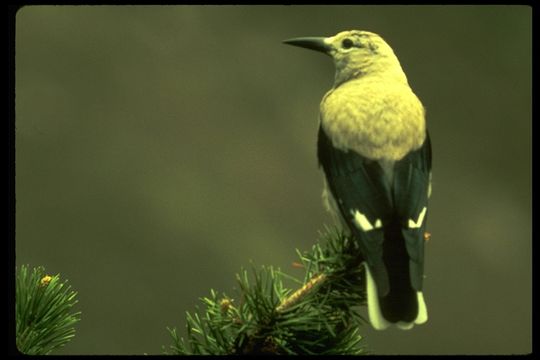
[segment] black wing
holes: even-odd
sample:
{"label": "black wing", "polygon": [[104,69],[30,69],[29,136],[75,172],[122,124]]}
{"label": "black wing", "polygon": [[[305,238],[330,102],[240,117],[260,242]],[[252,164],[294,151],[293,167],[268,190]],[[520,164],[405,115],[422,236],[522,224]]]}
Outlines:
{"label": "black wing", "polygon": [[[431,146],[428,133],[422,147],[389,166],[369,159],[353,151],[343,151],[335,148],[321,126],[318,138],[318,160],[324,171],[328,185],[343,218],[354,236],[359,242],[364,257],[369,265],[378,289],[378,293],[382,300],[386,297],[392,303],[386,307],[403,307],[403,300],[387,294],[408,293],[409,308],[414,308],[416,304],[415,290],[421,292],[423,279],[424,249],[424,236],[427,204],[429,181],[429,176],[431,169]],[[357,210],[364,215],[371,225],[380,220],[382,227],[374,227],[369,231],[363,231],[355,224],[354,215]],[[423,221],[418,220],[424,210]],[[410,313],[417,313],[412,309]]]}

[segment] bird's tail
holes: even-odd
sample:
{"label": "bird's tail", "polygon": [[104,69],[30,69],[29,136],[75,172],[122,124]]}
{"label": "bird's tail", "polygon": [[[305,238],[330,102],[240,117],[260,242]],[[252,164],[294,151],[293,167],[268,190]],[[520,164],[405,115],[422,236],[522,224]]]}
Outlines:
{"label": "bird's tail", "polygon": [[[374,280],[368,265],[364,263],[366,274],[366,288],[369,318],[373,327],[378,330],[383,330],[392,325],[404,330],[411,329],[416,324],[421,324],[427,322],[427,310],[422,291],[414,291],[410,286],[408,291],[403,291],[403,289],[393,289],[384,297],[379,296],[376,283]],[[410,283],[407,280],[406,284]]]}
{"label": "bird's tail", "polygon": [[369,317],[374,328],[382,330],[393,324],[400,329],[410,329],[416,324],[421,324],[427,321],[427,311],[420,285],[418,286],[418,271],[415,259],[407,249],[405,236],[398,221],[388,223],[384,231],[384,240],[382,244],[382,257],[372,259],[372,265],[365,262],[366,276],[366,283]]}

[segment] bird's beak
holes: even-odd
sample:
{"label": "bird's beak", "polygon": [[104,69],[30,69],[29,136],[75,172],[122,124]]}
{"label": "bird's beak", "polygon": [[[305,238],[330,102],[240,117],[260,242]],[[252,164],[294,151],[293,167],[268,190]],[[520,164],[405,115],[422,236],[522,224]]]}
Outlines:
{"label": "bird's beak", "polygon": [[327,39],[323,37],[301,37],[299,38],[295,38],[284,40],[283,43],[295,46],[303,47],[328,54],[332,48],[325,40]]}

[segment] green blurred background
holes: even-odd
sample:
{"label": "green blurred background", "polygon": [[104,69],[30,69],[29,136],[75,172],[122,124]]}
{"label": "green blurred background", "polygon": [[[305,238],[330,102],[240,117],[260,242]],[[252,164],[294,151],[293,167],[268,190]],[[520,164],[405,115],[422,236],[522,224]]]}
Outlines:
{"label": "green blurred background", "polygon": [[282,39],[299,36],[330,36],[342,30],[362,29],[380,33],[396,51],[412,87],[425,104],[434,150],[434,181],[428,227],[433,236],[427,247],[425,294],[430,322],[411,331],[363,329],[368,347],[376,354],[503,354],[531,352],[531,166],[532,8],[522,6],[37,6],[21,8],[16,19],[16,264],[44,265],[49,273],[60,273],[78,290],[82,315],[76,336],[61,354],[155,354],[171,343],[165,326],[185,327],[185,310],[192,311],[200,296],[206,296],[211,288],[233,295],[234,274],[249,263],[274,265],[300,275],[290,264],[296,260],[295,249],[308,250],[316,240],[318,230],[331,221],[321,205],[322,174],[317,167],[315,149],[319,101],[332,84],[334,68],[329,57],[281,44]]}

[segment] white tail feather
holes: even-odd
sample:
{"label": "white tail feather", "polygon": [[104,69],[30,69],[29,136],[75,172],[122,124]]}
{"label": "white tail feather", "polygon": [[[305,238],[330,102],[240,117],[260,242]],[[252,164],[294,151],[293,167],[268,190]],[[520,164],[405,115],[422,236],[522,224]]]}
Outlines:
{"label": "white tail feather", "polygon": [[366,262],[363,262],[366,273],[366,288],[369,318],[370,322],[374,329],[379,330],[386,330],[391,324],[402,330],[409,330],[413,328],[415,324],[423,324],[428,320],[427,309],[422,292],[417,292],[418,310],[418,314],[414,322],[404,322],[402,321],[392,324],[385,319],[381,312],[377,290],[377,286],[372,276],[370,269]]}
{"label": "white tail feather", "polygon": [[417,292],[417,298],[419,311],[418,309],[418,315],[414,322],[416,324],[421,324],[425,323],[428,319],[427,309],[422,292]]}
{"label": "white tail feather", "polygon": [[377,286],[372,276],[368,265],[364,262],[365,269],[367,282],[366,287],[368,307],[369,320],[373,327],[377,330],[383,330],[387,328],[390,324],[382,315],[379,303],[377,290]]}

